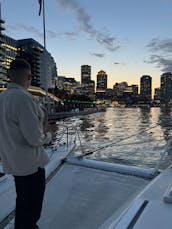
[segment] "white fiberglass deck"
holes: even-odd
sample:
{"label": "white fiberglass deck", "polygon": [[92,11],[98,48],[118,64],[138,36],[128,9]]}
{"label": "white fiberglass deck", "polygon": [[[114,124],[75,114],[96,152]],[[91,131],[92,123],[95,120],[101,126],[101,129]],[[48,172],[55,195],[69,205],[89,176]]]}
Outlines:
{"label": "white fiberglass deck", "polygon": [[[0,178],[0,229],[1,229],[1,221],[3,221],[15,208],[15,201],[16,195],[15,188],[14,184],[13,177],[9,175],[5,175]],[[46,177],[48,177],[57,167],[61,162],[72,150],[74,146],[75,145],[71,145],[68,149],[65,145],[60,147],[54,151],[51,150],[47,151],[49,154],[50,155],[51,159],[50,163],[46,166]],[[2,168],[0,165],[0,170],[1,172]]]}
{"label": "white fiberglass deck", "polygon": [[125,208],[150,181],[140,178],[134,176],[124,175],[114,172],[109,172],[68,164],[64,164],[60,170],[50,181],[47,185],[44,202],[42,215],[39,223],[40,229],[52,229],[56,228],[65,229],[97,229],[111,216],[115,213],[118,217]]}

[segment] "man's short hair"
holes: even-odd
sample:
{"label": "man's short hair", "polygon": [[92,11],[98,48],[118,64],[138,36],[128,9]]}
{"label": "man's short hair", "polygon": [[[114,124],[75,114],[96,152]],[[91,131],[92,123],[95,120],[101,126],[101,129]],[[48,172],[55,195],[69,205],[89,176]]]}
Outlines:
{"label": "man's short hair", "polygon": [[10,71],[27,70],[30,70],[31,68],[30,64],[24,59],[20,58],[16,58],[15,60],[11,62],[10,67]]}

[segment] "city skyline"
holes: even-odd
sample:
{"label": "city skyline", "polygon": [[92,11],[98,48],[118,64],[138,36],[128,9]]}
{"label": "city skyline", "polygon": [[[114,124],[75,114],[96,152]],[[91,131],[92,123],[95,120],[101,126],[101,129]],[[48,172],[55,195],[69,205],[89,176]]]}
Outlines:
{"label": "city skyline", "polygon": [[[162,0],[158,2],[154,0],[141,2],[134,0],[129,2],[109,0],[108,4],[104,1],[100,2],[96,0],[93,2],[84,0],[81,2],[74,0],[52,0],[50,4],[45,1],[46,5],[47,25],[47,49],[56,60],[59,75],[69,75],[76,78],[76,80],[80,80],[80,66],[85,64],[92,65],[92,79],[96,81],[97,72],[102,69],[108,73],[108,87],[112,88],[115,82],[127,81],[130,84],[139,84],[141,75],[150,75],[153,80],[153,89],[160,86],[160,75],[167,71],[171,71],[171,59],[170,52],[172,48],[172,44],[169,19],[172,17],[172,13],[169,9],[172,7],[172,2],[168,0]],[[43,44],[42,33],[42,19],[38,15],[39,8],[37,0],[32,0],[28,3],[21,0],[12,1],[8,0],[2,0],[2,16],[6,21],[6,33],[10,36],[19,39],[32,37]]]}

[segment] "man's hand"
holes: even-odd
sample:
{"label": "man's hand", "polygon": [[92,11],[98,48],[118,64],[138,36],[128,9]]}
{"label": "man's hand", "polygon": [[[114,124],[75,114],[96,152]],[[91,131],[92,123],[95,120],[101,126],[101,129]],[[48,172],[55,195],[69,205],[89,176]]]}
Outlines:
{"label": "man's hand", "polygon": [[[56,129],[58,128],[54,128],[54,125],[49,123],[47,126],[47,132],[50,132],[52,134],[52,138],[55,138],[56,134]],[[55,124],[55,126],[56,126],[56,125]]]}

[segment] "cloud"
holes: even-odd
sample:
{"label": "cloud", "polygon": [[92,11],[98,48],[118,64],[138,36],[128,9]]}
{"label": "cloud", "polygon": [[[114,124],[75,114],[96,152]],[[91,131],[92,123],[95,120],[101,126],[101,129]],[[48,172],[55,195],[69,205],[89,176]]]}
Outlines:
{"label": "cloud", "polygon": [[17,24],[15,25],[8,25],[7,27],[7,31],[12,31],[19,32],[24,31],[32,34],[40,38],[41,37],[44,35],[35,27],[33,26],[27,26],[23,24]]}
{"label": "cloud", "polygon": [[157,69],[158,68],[162,68],[160,69],[164,72],[172,72],[172,59],[168,59],[159,55],[151,55],[149,60],[148,61],[144,61],[145,63],[152,64],[156,64]]}
{"label": "cloud", "polygon": [[167,39],[161,40],[157,38],[152,39],[151,42],[146,46],[151,50],[149,51],[156,52],[162,52],[171,53],[172,51],[172,39]]}
{"label": "cloud", "polygon": [[78,32],[65,32],[64,35],[66,35],[68,37],[74,37],[78,36]]}
{"label": "cloud", "polygon": [[148,60],[144,61],[146,63],[151,64],[155,64],[157,68],[160,68],[162,72],[171,72],[172,70],[172,54],[171,56],[172,50],[172,39],[166,39],[160,40],[159,38],[155,38],[150,41],[150,43],[146,46],[148,47],[150,52],[152,53]]}
{"label": "cloud", "polygon": [[78,22],[80,26],[80,29],[88,34],[92,37],[95,38],[96,41],[102,45],[107,49],[110,51],[115,51],[120,48],[120,45],[117,44],[117,42],[116,38],[100,31],[94,28],[94,27],[91,22],[91,18],[90,16],[84,8],[75,0],[56,0],[63,8],[71,10],[76,16]]}
{"label": "cloud", "polygon": [[114,65],[126,65],[126,63],[124,62],[113,62]]}
{"label": "cloud", "polygon": [[101,53],[91,53],[90,51],[90,55],[95,56],[101,58],[102,58],[106,55],[105,54]]}
{"label": "cloud", "polygon": [[[17,24],[15,25],[7,25],[7,32],[13,31],[16,32],[27,32],[39,38],[42,38],[43,36],[43,32],[40,32],[36,27],[32,26],[27,26],[23,24]],[[59,33],[49,30],[47,30],[46,33],[47,38],[51,39],[52,38],[58,38],[60,36],[65,36],[70,39],[71,38],[73,38],[77,36],[79,34],[76,32],[69,32]]]}

